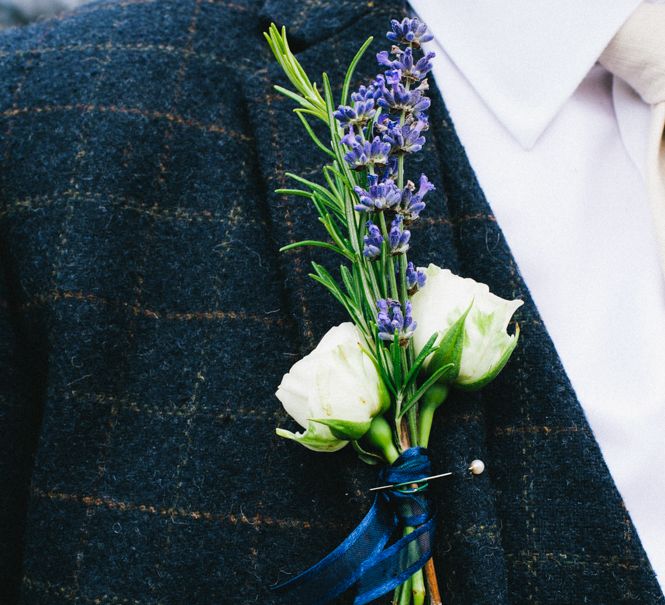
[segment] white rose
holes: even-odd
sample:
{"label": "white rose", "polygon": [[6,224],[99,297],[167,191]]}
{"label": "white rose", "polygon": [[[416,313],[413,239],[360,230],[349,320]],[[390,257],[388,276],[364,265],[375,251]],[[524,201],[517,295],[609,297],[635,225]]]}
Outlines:
{"label": "white rose", "polygon": [[506,363],[517,343],[519,327],[512,336],[506,332],[509,321],[517,309],[524,303],[520,300],[506,300],[491,293],[488,286],[468,278],[462,278],[431,263],[425,270],[427,278],[425,287],[414,294],[412,301],[412,315],[418,326],[413,336],[416,353],[421,351],[433,334],[438,334],[437,345],[468,309],[468,314],[464,323],[463,344],[458,374],[453,383],[466,388],[478,388],[493,379]]}
{"label": "white rose", "polygon": [[296,433],[277,428],[277,435],[297,441],[312,450],[330,452],[339,450],[351,440],[359,439],[369,428],[372,419],[387,409],[390,403],[389,397],[374,365],[361,349],[362,336],[352,322],[346,322],[330,329],[311,353],[297,362],[283,378],[276,395],[289,415],[307,431]]}

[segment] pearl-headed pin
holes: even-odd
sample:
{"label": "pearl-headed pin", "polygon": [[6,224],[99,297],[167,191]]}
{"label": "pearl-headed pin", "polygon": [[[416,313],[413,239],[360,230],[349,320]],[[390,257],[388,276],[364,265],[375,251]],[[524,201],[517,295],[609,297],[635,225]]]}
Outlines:
{"label": "pearl-headed pin", "polygon": [[485,463],[479,459],[474,459],[471,463],[468,469],[471,473],[475,475],[479,475],[483,473],[485,469]]}
{"label": "pearl-headed pin", "polygon": [[[452,472],[444,473],[427,477],[414,481],[410,481],[403,483],[386,485],[375,487],[369,489],[370,492],[404,487],[408,485],[415,485],[436,479],[451,476],[455,473]],[[479,475],[483,473],[485,469],[485,463],[479,459],[475,459],[470,464],[468,470],[475,475]]]}

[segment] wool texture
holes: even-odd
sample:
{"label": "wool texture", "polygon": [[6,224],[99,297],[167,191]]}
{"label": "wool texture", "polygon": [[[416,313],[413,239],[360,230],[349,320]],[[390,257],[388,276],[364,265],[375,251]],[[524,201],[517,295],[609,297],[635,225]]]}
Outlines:
{"label": "wool texture", "polygon": [[[378,38],[358,67],[356,82],[377,73],[374,57],[390,20],[406,10],[399,0],[159,0],[101,0],[79,8],[71,15],[0,33],[0,525],[0,603],[30,605],[99,604],[150,605],[279,603],[269,587],[307,567],[341,542],[368,509],[376,470],[360,463],[349,447],[338,454],[316,454],[274,435],[274,426],[294,427],[273,394],[282,376],[332,325],[345,319],[331,297],[307,277],[311,260],[334,266],[331,256],[317,249],[278,254],[278,247],[322,232],[305,200],[272,193],[288,184],[286,170],[314,179],[325,158],[308,141],[287,101],[271,88],[283,80],[261,35],[271,20],[288,27],[294,49],[314,80],[326,69],[339,91],[345,67],[368,34]],[[525,300],[516,318],[522,329],[520,344],[501,377],[480,393],[454,395],[440,411],[431,445],[434,471],[460,473],[431,487],[438,516],[436,560],[447,605],[665,604],[660,590],[586,420],[494,216],[480,188],[434,82],[428,147],[408,167],[414,180],[424,171],[438,188],[413,232],[413,261],[435,263],[489,284],[498,295]],[[487,471],[478,477],[463,471],[475,457],[486,461]]]}

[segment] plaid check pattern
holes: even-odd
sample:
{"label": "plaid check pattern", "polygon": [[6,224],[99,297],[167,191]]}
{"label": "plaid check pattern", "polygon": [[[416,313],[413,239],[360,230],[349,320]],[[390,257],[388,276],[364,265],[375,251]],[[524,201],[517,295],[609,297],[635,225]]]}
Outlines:
{"label": "plaid check pattern", "polygon": [[[317,220],[301,199],[271,193],[287,183],[286,170],[314,177],[321,160],[304,141],[288,102],[271,91],[279,77],[260,34],[270,20],[287,25],[304,64],[314,75],[329,67],[335,82],[366,34],[382,35],[388,19],[404,9],[398,0],[234,0],[102,0],[66,16],[0,34],[0,363],[0,603],[30,605],[93,604],[152,605],[275,602],[268,586],[311,563],[342,540],[368,507],[373,470],[358,463],[350,450],[333,456],[317,455],[276,438],[273,427],[290,423],[273,394],[282,374],[342,315],[327,295],[307,279],[310,260],[331,260],[311,250],[278,255],[278,246],[313,234]],[[481,394],[453,397],[436,427],[433,457],[436,470],[461,470],[477,456],[487,461],[488,471],[480,477],[461,475],[435,487],[432,495],[439,510],[438,558],[447,604],[665,603],[577,401],[493,215],[479,187],[440,96],[435,91],[429,147],[419,166],[439,188],[414,235],[419,256],[488,283],[500,295],[526,299],[518,318],[524,335],[513,359],[499,379]],[[375,71],[371,56],[359,65],[359,78]]]}

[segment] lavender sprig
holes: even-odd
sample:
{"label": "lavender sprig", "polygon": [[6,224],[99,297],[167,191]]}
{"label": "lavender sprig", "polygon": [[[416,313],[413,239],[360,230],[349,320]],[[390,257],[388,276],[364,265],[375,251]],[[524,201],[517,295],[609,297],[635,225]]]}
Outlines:
{"label": "lavender sprig", "polygon": [[404,220],[401,215],[397,215],[393,220],[390,227],[388,243],[389,243],[390,251],[392,255],[399,255],[407,252],[411,235],[410,231],[404,229]]}
{"label": "lavender sprig", "polygon": [[395,126],[388,128],[384,135],[384,141],[388,143],[393,153],[399,154],[410,153],[414,153],[420,151],[425,143],[425,138],[422,133],[428,129],[428,123],[420,119],[412,123],[396,124]]}
{"label": "lavender sprig", "polygon": [[342,138],[342,142],[351,149],[345,154],[344,158],[349,165],[354,170],[362,170],[370,167],[384,167],[388,162],[388,158],[391,151],[391,145],[389,141],[385,140],[378,136],[374,137],[371,142],[364,139],[361,133],[356,135],[351,133]]}
{"label": "lavender sprig", "polygon": [[415,191],[415,186],[412,181],[408,181],[401,193],[401,198],[396,210],[404,216],[405,220],[411,222],[417,219],[426,206],[423,200],[424,196],[429,192],[435,189],[434,185],[430,182],[423,173],[420,178],[418,191]]}
{"label": "lavender sprig", "polygon": [[364,246],[363,253],[366,258],[374,259],[380,256],[384,241],[380,228],[368,220],[367,225],[367,234],[364,238]]}
{"label": "lavender sprig", "polygon": [[380,90],[380,96],[378,99],[378,106],[394,112],[408,112],[416,118],[419,118],[430,106],[430,100],[425,95],[422,89],[409,90],[399,81],[387,86],[384,81]]}
{"label": "lavender sprig", "polygon": [[408,261],[406,273],[406,279],[409,295],[413,295],[417,291],[425,286],[426,278],[424,271],[415,268],[414,264]]}
{"label": "lavender sprig", "polygon": [[353,102],[353,106],[348,106],[342,105],[332,114],[344,129],[346,126],[360,128],[364,127],[368,121],[372,119],[376,113],[375,107],[377,94],[373,86],[367,87],[361,86],[357,92],[351,94],[351,98]]}
{"label": "lavender sprig", "polygon": [[428,31],[427,26],[416,18],[404,18],[401,22],[395,19],[391,20],[391,27],[392,31],[387,32],[386,36],[389,40],[399,44],[412,45],[418,49],[422,43],[430,41],[434,38]]}
{"label": "lavender sprig", "polygon": [[[434,57],[436,53],[430,52],[416,61],[414,61],[413,50],[410,46],[403,51],[398,47],[394,46],[390,53],[387,51],[382,51],[376,55],[380,64],[400,72],[402,78],[407,81],[413,82],[422,80],[431,71],[432,67],[431,61]],[[395,55],[395,59],[390,59],[390,54]]]}
{"label": "lavender sprig", "polygon": [[[423,150],[429,125],[427,115],[429,108],[427,75],[432,67],[433,53],[423,53],[420,46],[432,37],[419,19],[393,20],[386,38],[395,44],[388,50],[379,51],[376,56],[381,71],[370,81],[351,91],[351,81],[356,65],[371,42],[371,38],[365,42],[352,61],[344,79],[340,103],[334,104],[332,89],[326,75],[322,75],[322,87],[318,87],[307,76],[289,47],[285,31],[272,26],[267,35],[271,47],[294,89],[276,88],[299,105],[296,111],[308,134],[331,161],[323,170],[326,186],[290,174],[304,189],[280,189],[279,193],[306,197],[314,204],[330,241],[307,240],[290,244],[284,249],[291,249],[306,245],[324,247],[351,261],[351,269],[341,266],[341,284],[322,265],[314,264],[313,278],[327,288],[344,307],[364,335],[367,352],[375,363],[394,400],[394,412],[397,419],[409,407],[410,425],[417,408],[411,400],[415,387],[415,374],[409,371],[414,362],[410,336],[416,328],[410,317],[410,297],[417,289],[426,287],[424,276],[406,257],[414,243],[409,225],[418,219],[426,209],[426,195],[434,188],[425,175],[420,175],[417,186],[405,177],[405,159]],[[330,132],[329,145],[316,135],[308,120],[313,118],[324,122]],[[398,327],[399,338],[387,338],[387,319]],[[377,306],[379,301],[391,301],[387,308]]]}
{"label": "lavender sprig", "polygon": [[381,212],[387,210],[395,209],[401,202],[403,198],[403,192],[399,190],[392,179],[387,179],[379,183],[378,175],[371,174],[367,176],[368,186],[366,190],[355,185],[354,189],[359,199],[359,203],[355,205],[355,210],[359,212]]}
{"label": "lavender sprig", "polygon": [[377,310],[377,321],[379,330],[378,335],[381,340],[391,342],[398,340],[401,346],[411,338],[417,326],[411,315],[411,303],[407,301],[403,312],[400,301],[388,299],[381,299],[376,302]]}

